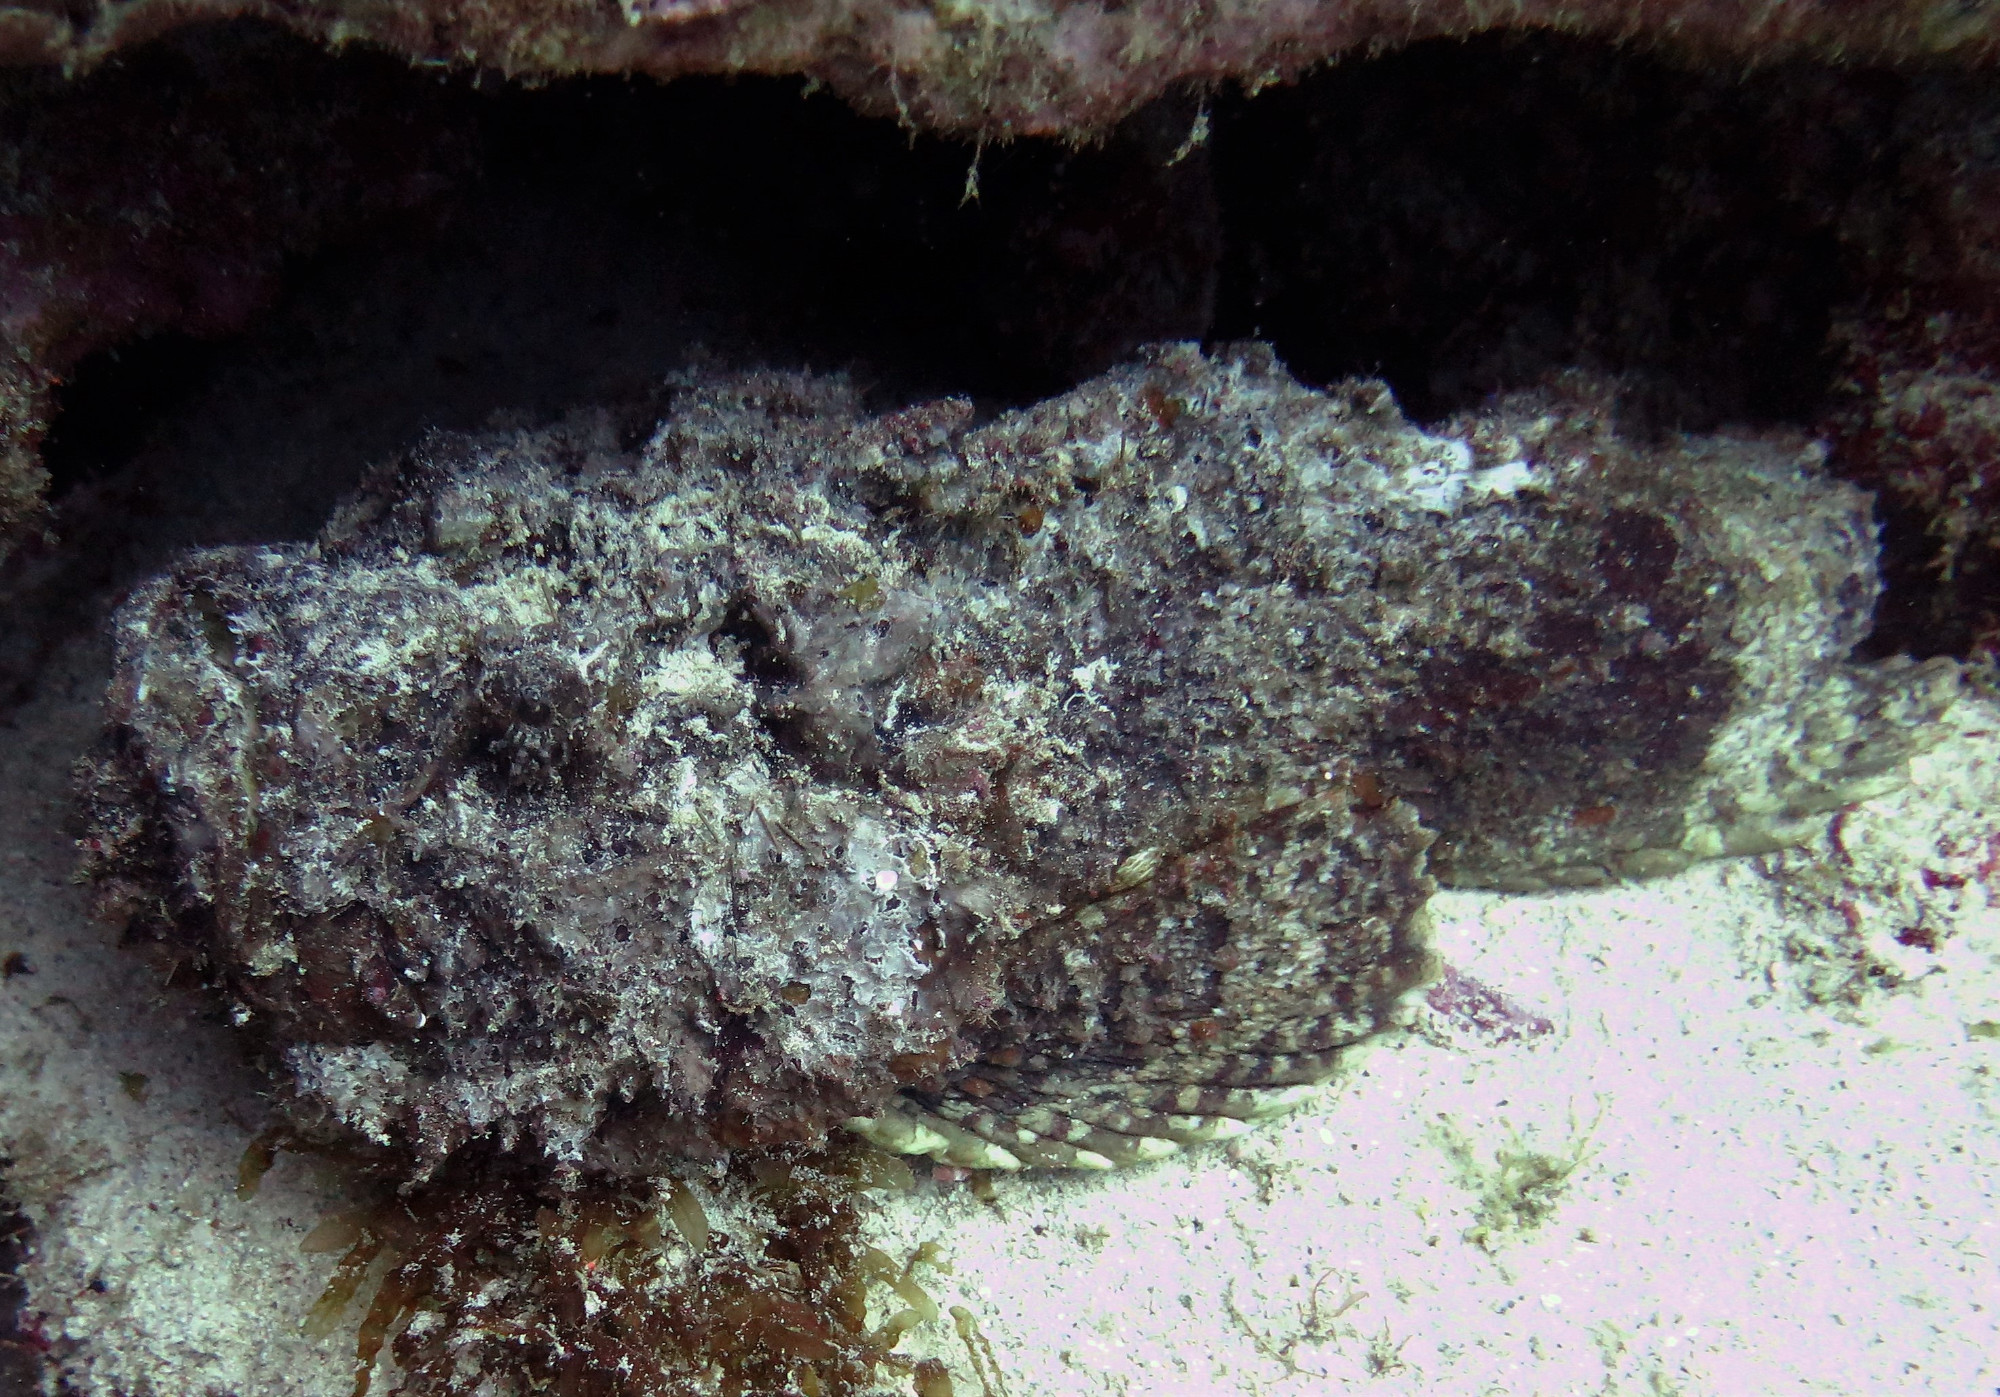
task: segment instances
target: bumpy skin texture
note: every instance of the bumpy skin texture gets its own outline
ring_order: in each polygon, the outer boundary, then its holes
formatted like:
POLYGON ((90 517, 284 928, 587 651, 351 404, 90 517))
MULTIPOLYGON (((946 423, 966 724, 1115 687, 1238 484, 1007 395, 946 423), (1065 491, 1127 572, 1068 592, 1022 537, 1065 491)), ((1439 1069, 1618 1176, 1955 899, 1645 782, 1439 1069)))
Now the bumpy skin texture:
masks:
POLYGON ((1752 6, 1731 0, 1402 0, 1218 0, 1196 7, 1172 0, 394 0, 16 0, 0 8, 0 62, 88 65, 119 49, 190 21, 243 15, 267 18, 329 43, 369 42, 414 60, 496 68, 516 76, 591 72, 804 74, 825 82, 860 107, 931 127, 1016 135, 1101 130, 1175 84, 1286 80, 1334 56, 1444 36, 1463 37, 1500 28, 1543 29, 1620 40, 1642 38, 1712 56, 1763 61, 1801 52, 1839 59, 1992 58, 2000 32, 1990 6, 1958 0, 1776 0, 1752 6))
POLYGON ((1958 681, 1952 666, 1847 667, 1876 593, 1866 497, 1819 477, 1801 440, 1693 439, 1652 451, 1619 442, 1589 385, 1514 400, 1433 436, 1408 425, 1379 383, 1307 391, 1255 345, 1213 357, 1177 346, 984 427, 956 400, 864 420, 843 381, 771 374, 687 382, 654 438, 635 454, 587 422, 546 434, 437 441, 381 474, 313 545, 207 551, 138 591, 122 613, 106 743, 86 772, 89 862, 104 910, 205 972, 281 1055, 301 1122, 356 1132, 432 1165, 469 1138, 530 1136, 554 1160, 638 1172, 668 1156, 815 1138, 844 1123, 889 1147, 983 1167, 1110 1166, 1238 1130, 1337 1076, 1349 1051, 1394 1022, 1430 970, 1421 927, 1430 858, 1457 880, 1523 886, 1645 873, 1794 836, 1806 815, 1888 784, 1958 681))

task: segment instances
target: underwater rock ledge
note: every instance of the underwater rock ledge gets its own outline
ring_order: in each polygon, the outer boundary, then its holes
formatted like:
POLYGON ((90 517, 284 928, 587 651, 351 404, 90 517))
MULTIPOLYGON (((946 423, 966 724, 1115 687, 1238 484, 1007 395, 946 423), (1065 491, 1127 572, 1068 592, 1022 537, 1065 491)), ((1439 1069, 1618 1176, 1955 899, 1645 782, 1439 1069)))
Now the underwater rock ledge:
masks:
POLYGON ((378 472, 314 543, 202 551, 137 591, 122 611, 105 741, 82 770, 98 909, 209 982, 268 1048, 300 1128, 374 1144, 422 1175, 474 1139, 616 1173, 854 1129, 889 1147, 974 1167, 1112 1167, 1239 1131, 1333 1081, 1432 973, 1423 919, 1433 880, 1522 889, 1654 874, 1805 837, 1818 814, 1894 787, 1959 688, 1953 662, 1850 664, 1879 592, 1868 496, 1821 474, 1816 444, 1785 432, 1633 443, 1615 435, 1605 386, 1575 377, 1422 431, 1370 380, 1307 390, 1257 344, 1207 354, 1180 344, 983 426, 959 399, 867 418, 845 379, 782 373, 687 377, 643 444, 588 415, 552 431, 435 439, 378 472))
POLYGON ((470 5, 453 0, 287 0, 86 0, 64 5, 17 3, 0 6, 0 64, 56 64, 84 71, 124 48, 190 23, 245 17, 269 20, 337 48, 364 42, 425 65, 492 68, 510 76, 547 77, 582 73, 802 75, 824 83, 861 109, 921 127, 1005 136, 1100 132, 1174 85, 1286 81, 1336 56, 1501 30, 1554 32, 1620 41, 1636 40, 1729 65, 1807 55, 1836 61, 1991 60, 2000 44, 2000 24, 1990 6, 1956 0, 1780 0, 1752 7, 1716 0, 1516 0, 1505 6, 1450 0, 1224 0, 1195 8, 1165 0, 677 0, 528 0, 470 5))

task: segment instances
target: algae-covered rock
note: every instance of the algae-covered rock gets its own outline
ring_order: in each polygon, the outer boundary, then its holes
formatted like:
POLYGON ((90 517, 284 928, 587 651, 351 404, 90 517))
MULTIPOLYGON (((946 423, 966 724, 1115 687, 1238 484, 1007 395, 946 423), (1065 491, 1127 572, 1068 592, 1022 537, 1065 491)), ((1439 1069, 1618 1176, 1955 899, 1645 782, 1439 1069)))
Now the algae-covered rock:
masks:
POLYGON ((624 72, 666 77, 697 73, 801 74, 823 81, 862 108, 933 128, 1031 135, 1103 129, 1175 84, 1241 80, 1255 86, 1290 78, 1334 56, 1505 29, 1645 41, 1736 64, 1806 54, 1835 59, 1992 58, 2000 31, 1990 7, 1958 0, 1783 0, 1751 7, 1726 0, 1519 0, 1504 6, 1469 0, 1306 0, 1302 3, 1232 0, 1194 7, 1172 0, 620 0, 520 0, 471 5, 454 0, 333 0, 88 0, 64 6, 16 0, 0 9, 0 62, 85 65, 186 22, 244 16, 268 19, 335 46, 363 41, 420 62, 495 68, 516 76, 624 72))
POLYGON ((279 1061, 294 1117, 436 1162, 470 1139, 527 1140, 554 1160, 640 1172, 667 1155, 816 1139, 844 1123, 891 1147, 982 1167, 1108 1166, 1236 1131, 1328 1082, 1431 972, 1421 919, 1432 876, 1518 887, 1642 875, 1798 837, 1810 815, 1891 785, 1958 683, 1952 665, 1848 665, 1877 595, 1867 497, 1820 475, 1815 447, 1788 435, 1623 442, 1590 383, 1515 398, 1426 433, 1374 382, 1307 390, 1254 344, 1216 355, 1170 346, 1045 403, 983 424, 957 399, 866 418, 844 380, 774 373, 686 380, 652 439, 632 446, 588 419, 545 433, 435 439, 378 474, 314 544, 203 551, 137 591, 122 612, 106 741, 87 771, 88 863, 103 910, 210 980, 279 1061))

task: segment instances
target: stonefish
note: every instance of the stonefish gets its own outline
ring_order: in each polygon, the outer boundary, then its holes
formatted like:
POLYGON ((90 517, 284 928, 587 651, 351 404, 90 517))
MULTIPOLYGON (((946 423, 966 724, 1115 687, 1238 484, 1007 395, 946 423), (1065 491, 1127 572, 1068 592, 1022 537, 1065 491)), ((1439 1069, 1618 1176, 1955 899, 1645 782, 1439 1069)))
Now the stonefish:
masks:
POLYGON ((868 418, 845 380, 774 372, 688 378, 649 441, 622 444, 607 418, 534 433, 437 439, 381 470, 314 543, 203 551, 136 591, 122 612, 105 742, 86 766, 87 862, 102 909, 208 980, 265 1044, 300 1127, 377 1142, 425 1172, 471 1140, 538 1150, 562 1166, 639 1172, 676 1157, 859 1132, 885 1147, 975 1167, 1112 1166, 1233 1133, 1320 1090, 1433 972, 1422 916, 1434 879, 1517 889, 1641 876, 1800 838, 1816 813, 1892 786, 1959 682, 1950 663, 1850 665, 1878 592, 1868 498, 1822 475, 1811 443, 1777 433, 1630 443, 1614 434, 1602 388, 1565 383, 1420 431, 1373 381, 1308 390, 1258 347, 1166 347, 1054 400, 983 423, 957 399, 868 418))

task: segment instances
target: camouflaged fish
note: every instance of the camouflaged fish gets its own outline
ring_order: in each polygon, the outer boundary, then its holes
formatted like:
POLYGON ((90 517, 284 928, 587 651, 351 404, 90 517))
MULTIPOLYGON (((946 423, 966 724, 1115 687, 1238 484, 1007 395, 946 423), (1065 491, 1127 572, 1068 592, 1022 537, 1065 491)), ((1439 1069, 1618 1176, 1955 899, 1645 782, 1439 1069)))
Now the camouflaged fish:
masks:
POLYGON ((86 768, 87 862, 103 910, 205 975, 267 1047, 301 1127, 370 1140, 426 1171, 472 1140, 539 1151, 557 1164, 638 1174, 677 1158, 858 1132, 884 1147, 976 1168, 1111 1167, 1238 1132, 1321 1091, 1434 973, 1423 924, 1433 879, 1518 890, 1644 876, 1803 838, 1821 812, 1894 786, 1959 683, 1950 663, 1852 665, 1878 592, 1868 497, 1823 475, 1812 443, 1781 432, 1632 444, 1613 433, 1606 390, 1573 380, 1422 430, 1377 382, 1307 389, 1254 344, 1214 353, 1169 345, 1062 396, 984 423, 959 399, 868 417, 845 379, 776 373, 686 378, 649 441, 623 444, 606 418, 525 434, 438 438, 380 471, 314 543, 203 551, 137 591, 122 611, 105 743, 86 768))

